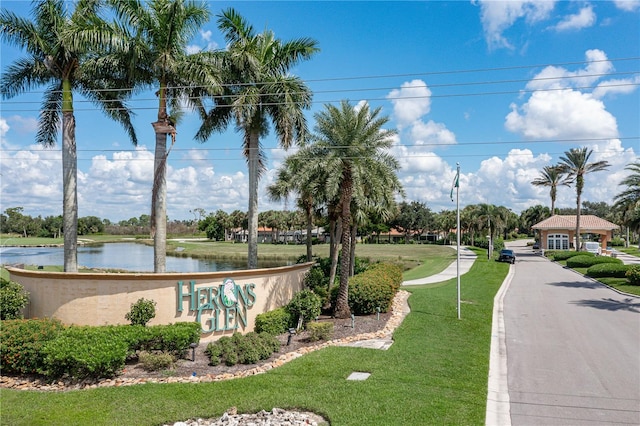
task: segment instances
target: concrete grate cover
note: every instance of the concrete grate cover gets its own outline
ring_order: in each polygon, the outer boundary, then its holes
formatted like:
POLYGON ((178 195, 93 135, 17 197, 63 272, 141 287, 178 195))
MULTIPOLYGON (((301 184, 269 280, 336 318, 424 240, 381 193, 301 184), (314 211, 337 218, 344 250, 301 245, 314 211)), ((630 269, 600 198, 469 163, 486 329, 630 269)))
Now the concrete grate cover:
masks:
POLYGON ((348 376, 347 380, 362 381, 366 380, 370 375, 370 373, 360 372, 353 372, 348 376))

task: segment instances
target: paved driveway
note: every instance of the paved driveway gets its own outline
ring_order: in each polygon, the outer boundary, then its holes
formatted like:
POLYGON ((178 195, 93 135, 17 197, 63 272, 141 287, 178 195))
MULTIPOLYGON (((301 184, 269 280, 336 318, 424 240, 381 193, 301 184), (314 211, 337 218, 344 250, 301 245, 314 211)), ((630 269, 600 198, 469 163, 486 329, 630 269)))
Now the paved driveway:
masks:
POLYGON ((621 294, 533 253, 530 248, 516 245, 515 249, 518 259, 515 265, 513 278, 504 299, 504 317, 511 421, 513 425, 640 425, 640 298, 621 294))

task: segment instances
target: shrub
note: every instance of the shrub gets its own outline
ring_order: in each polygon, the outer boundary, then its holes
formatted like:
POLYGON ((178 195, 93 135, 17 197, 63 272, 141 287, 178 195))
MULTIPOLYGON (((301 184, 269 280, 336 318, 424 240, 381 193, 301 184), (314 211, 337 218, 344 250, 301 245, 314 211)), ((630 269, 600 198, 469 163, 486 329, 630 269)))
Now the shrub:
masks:
POLYGON ((640 265, 635 264, 637 265, 630 265, 626 273, 626 277, 632 285, 640 285, 640 265))
POLYGON ((309 332, 309 341, 330 340, 333 335, 334 329, 334 324, 331 322, 311 322, 307 324, 307 329, 309 332))
POLYGON ((134 337, 138 340, 135 342, 128 341, 133 344, 132 349, 148 351, 165 352, 170 354, 176 358, 181 358, 189 348, 191 343, 198 343, 200 339, 201 324, 193 322, 178 322, 178 323, 167 325, 159 325, 148 327, 140 327, 141 331, 134 337))
POLYGON ((0 320, 22 319, 22 311, 27 304, 29 299, 29 295, 19 283, 0 278, 0 320))
POLYGON ((614 247, 623 247, 625 244, 625 240, 621 238, 617 237, 615 238, 614 238, 610 241, 610 245, 614 247))
POLYGON ((325 275, 321 267, 317 265, 312 266, 308 273, 305 275, 304 282, 305 287, 311 289, 315 293, 322 299, 326 299, 328 292, 327 292, 329 277, 325 275))
POLYGON ((59 320, 51 319, 31 319, 27 320, 4 320, 0 329, 0 370, 4 373, 27 374, 36 374, 44 370, 45 364, 42 349, 48 342, 54 339, 63 331, 64 327, 59 320))
POLYGON ((45 368, 43 373, 52 378, 72 377, 77 379, 90 378, 107 378, 114 377, 124 366, 128 351, 128 344, 118 333, 118 328, 123 326, 80 327, 76 325, 66 329, 55 339, 48 342, 43 349, 45 368))
POLYGON ((263 313, 257 315, 255 321, 255 331, 258 333, 266 332, 272 335, 278 335, 287 332, 288 329, 293 326, 293 318, 289 311, 285 307, 281 307, 274 310, 263 313))
POLYGON ((592 253, 581 251, 568 250, 564 250, 562 251, 554 251, 553 254, 553 259, 556 261, 562 261, 577 256, 596 256, 592 253))
POLYGON ((626 265, 619 263, 599 263, 601 264, 596 264, 588 268, 586 272, 586 275, 593 278, 609 277, 618 278, 625 278, 627 270, 630 268, 626 265))
POLYGON ((140 325, 145 326, 151 319, 155 317, 155 309, 156 303, 155 301, 141 298, 131 305, 131 310, 125 315, 125 319, 131 322, 131 325, 140 325))
POLYGON ((145 371, 156 371, 171 368, 175 362, 175 358, 171 354, 165 353, 153 353, 144 351, 139 354, 139 360, 142 366, 145 371))
POLYGON ((238 363, 247 364, 254 364, 261 360, 267 359, 280 348, 280 343, 275 336, 265 333, 259 333, 251 332, 246 335, 238 333, 234 333, 231 337, 225 336, 214 342, 209 343, 205 351, 210 360, 210 365, 217 365, 223 362, 230 367, 238 363))
POLYGON ((376 313, 378 307, 383 312, 387 312, 390 308, 393 299, 402 282, 402 270, 398 265, 381 263, 374 266, 362 274, 356 275, 349 280, 349 305, 352 312, 357 315, 364 315, 376 313))
POLYGON ((305 289, 297 293, 293 298, 286 306, 287 309, 296 322, 301 317, 303 325, 314 319, 320 315, 322 307, 322 301, 320 297, 310 290, 305 289))
POLYGON ((605 256, 583 255, 575 256, 568 259, 566 263, 569 268, 587 268, 597 264, 606 263, 618 264, 622 264, 622 261, 619 259, 605 256))

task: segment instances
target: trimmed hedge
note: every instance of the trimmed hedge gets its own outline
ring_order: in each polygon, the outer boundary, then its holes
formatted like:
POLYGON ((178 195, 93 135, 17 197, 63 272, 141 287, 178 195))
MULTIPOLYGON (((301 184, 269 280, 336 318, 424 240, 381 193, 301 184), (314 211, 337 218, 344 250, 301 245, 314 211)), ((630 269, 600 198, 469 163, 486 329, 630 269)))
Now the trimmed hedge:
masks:
POLYGON ((385 263, 380 263, 374 265, 364 272, 350 278, 349 283, 349 288, 348 303, 353 314, 358 315, 366 315, 376 313, 379 306, 381 312, 386 312, 390 309, 392 300, 402 283, 402 269, 398 265, 385 263))
POLYGON ((26 320, 3 321, 0 336, 1 367, 3 371, 21 374, 41 374, 51 378, 71 377, 77 379, 114 377, 124 365, 126 358, 141 350, 163 352, 177 358, 183 356, 189 348, 190 343, 199 342, 200 336, 200 323, 180 323, 147 327, 126 325, 93 327, 87 326, 75 326, 65 327, 57 320, 26 320))
POLYGON ((640 285, 640 265, 635 264, 637 265, 630 265, 627 271, 626 276, 626 277, 632 285, 640 285))
POLYGON ((616 264, 620 264, 624 263, 619 259, 605 256, 583 255, 575 256, 567 259, 566 265, 570 268, 587 268, 597 264, 608 263, 616 264))
POLYGON ((224 336, 214 342, 209 343, 205 351, 210 360, 210 365, 217 365, 223 362, 228 366, 232 366, 238 363, 245 364, 254 364, 261 360, 268 359, 272 354, 280 349, 280 342, 276 337, 268 333, 259 333, 251 332, 245 335, 236 332, 231 337, 224 336))
MULTIPOLYGON (((563 251, 553 251, 552 253, 554 261, 562 261, 577 256, 589 256, 594 257, 596 256, 592 253, 584 251, 565 250, 563 251)), ((551 257, 550 254, 547 256, 551 257)))
POLYGON ((255 331, 258 333, 266 332, 272 335, 278 335, 287 332, 288 329, 294 326, 293 321, 293 317, 286 307, 281 307, 270 311, 263 313, 257 315, 255 321, 255 331))
POLYGON ((630 265, 626 265, 619 263, 599 263, 601 264, 596 264, 588 268, 586 272, 586 275, 593 278, 611 277, 614 278, 625 278, 630 265))
POLYGON ((38 374, 46 369, 42 348, 50 341, 56 338, 65 328, 60 321, 55 319, 32 319, 28 320, 4 320, 0 329, 0 370, 5 374, 38 374))
POLYGON ((334 324, 331 322, 311 322, 307 324, 307 329, 309 332, 309 341, 330 340, 333 335, 334 329, 334 324))

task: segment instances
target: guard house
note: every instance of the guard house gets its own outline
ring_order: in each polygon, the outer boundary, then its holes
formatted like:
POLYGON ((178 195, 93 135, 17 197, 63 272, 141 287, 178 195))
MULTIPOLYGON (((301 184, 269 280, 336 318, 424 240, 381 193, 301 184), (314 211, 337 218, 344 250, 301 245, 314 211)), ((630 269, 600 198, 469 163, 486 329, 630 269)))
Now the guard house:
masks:
MULTIPOLYGON (((574 248, 576 223, 577 215, 554 215, 532 226, 532 228, 540 233, 540 241, 542 249, 555 250, 566 250, 574 248)), ((587 234, 599 236, 601 247, 604 254, 607 244, 612 238, 613 231, 620 227, 606 220, 593 215, 580 215, 580 231, 582 235, 587 234)))

